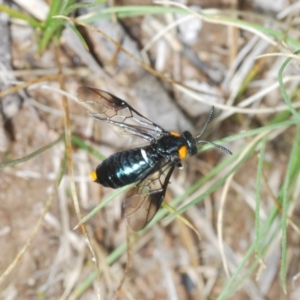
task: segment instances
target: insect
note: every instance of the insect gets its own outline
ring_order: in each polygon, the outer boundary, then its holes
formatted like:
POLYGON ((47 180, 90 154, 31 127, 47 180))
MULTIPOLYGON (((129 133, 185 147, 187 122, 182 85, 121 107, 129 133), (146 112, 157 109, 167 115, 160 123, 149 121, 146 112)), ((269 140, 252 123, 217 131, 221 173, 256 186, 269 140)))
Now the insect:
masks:
POLYGON ((181 159, 197 154, 197 144, 204 143, 208 143, 220 149, 229 154, 233 154, 228 149, 209 141, 201 140, 201 137, 213 115, 214 108, 212 107, 201 133, 194 138, 188 130, 181 133, 174 131, 166 131, 160 126, 147 119, 123 100, 103 90, 83 86, 78 88, 77 92, 79 101, 86 102, 90 107, 95 108, 94 112, 89 110, 89 115, 94 118, 108 123, 112 126, 117 127, 122 134, 134 135, 145 139, 149 144, 145 146, 118 152, 105 159, 90 175, 92 180, 106 187, 114 188, 119 188, 134 183, 136 184, 129 189, 124 199, 123 205, 128 226, 134 231, 140 231, 150 222, 157 212, 161 205, 165 195, 172 173, 176 167, 181 168, 181 159))

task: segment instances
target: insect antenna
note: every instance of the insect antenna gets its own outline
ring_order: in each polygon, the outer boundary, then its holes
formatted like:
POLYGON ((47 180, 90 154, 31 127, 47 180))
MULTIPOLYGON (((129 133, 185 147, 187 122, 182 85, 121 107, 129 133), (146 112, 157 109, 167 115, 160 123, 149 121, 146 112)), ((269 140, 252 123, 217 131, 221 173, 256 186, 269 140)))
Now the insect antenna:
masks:
POLYGON ((217 144, 213 142, 204 140, 200 140, 200 139, 202 135, 206 129, 209 123, 212 118, 214 111, 214 106, 212 106, 212 107, 209 114, 207 119, 204 125, 202 130, 199 135, 195 137, 196 144, 204 143, 209 144, 210 144, 215 147, 218 148, 228 154, 232 155, 232 152, 226 148, 217 144))

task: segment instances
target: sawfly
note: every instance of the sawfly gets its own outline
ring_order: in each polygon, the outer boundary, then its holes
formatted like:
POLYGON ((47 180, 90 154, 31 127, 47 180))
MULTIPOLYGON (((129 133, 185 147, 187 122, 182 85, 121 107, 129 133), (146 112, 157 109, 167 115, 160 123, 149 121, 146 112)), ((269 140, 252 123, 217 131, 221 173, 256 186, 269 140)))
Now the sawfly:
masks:
POLYGON ((147 141, 148 145, 119 152, 110 156, 97 166, 96 170, 89 174, 92 180, 106 187, 116 189, 134 183, 136 184, 128 190, 124 199, 123 205, 128 226, 132 231, 140 231, 151 221, 159 209, 163 201, 170 178, 175 168, 182 168, 181 160, 189 156, 194 156, 197 152, 197 145, 201 143, 208 143, 220 149, 229 154, 233 154, 228 149, 209 141, 201 140, 201 137, 213 115, 214 107, 212 107, 205 124, 200 134, 194 137, 188 130, 181 133, 174 131, 166 131, 160 126, 154 123, 142 115, 123 100, 103 90, 83 86, 78 88, 77 92, 79 101, 83 101, 95 108, 95 111, 89 111, 89 115, 94 118, 108 123, 112 126, 117 127, 122 134, 127 134, 141 137, 147 141))

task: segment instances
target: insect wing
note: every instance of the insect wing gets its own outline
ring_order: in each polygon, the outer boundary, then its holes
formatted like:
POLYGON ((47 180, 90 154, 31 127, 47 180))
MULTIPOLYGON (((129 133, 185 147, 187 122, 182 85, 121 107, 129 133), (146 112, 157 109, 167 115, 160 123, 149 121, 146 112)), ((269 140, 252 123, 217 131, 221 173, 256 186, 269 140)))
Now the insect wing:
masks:
POLYGON ((153 218, 157 212, 160 207, 165 195, 166 190, 172 173, 174 169, 175 165, 171 165, 167 162, 166 166, 161 169, 160 170, 139 183, 128 191, 124 200, 124 205, 125 215, 127 223, 131 230, 136 232, 142 230, 153 218))
POLYGON ((132 134, 143 138, 149 141, 157 139, 166 133, 166 132, 163 128, 144 117, 123 100, 107 92, 97 89, 82 86, 77 89, 77 95, 80 102, 84 102, 88 104, 89 115, 94 118, 104 121, 118 127, 120 134, 132 134))

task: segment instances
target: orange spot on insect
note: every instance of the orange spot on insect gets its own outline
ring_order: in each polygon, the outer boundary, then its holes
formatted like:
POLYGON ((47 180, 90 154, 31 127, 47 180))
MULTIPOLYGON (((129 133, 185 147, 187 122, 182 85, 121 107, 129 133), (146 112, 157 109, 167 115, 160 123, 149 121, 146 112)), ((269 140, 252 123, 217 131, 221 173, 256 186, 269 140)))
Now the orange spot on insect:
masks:
POLYGON ((186 145, 182 146, 181 146, 178 151, 178 152, 180 159, 183 159, 187 157, 188 149, 186 145))
POLYGON ((89 174, 89 175, 92 181, 96 181, 97 179, 97 175, 95 171, 94 171, 89 174))
POLYGON ((170 135, 177 137, 181 137, 181 134, 179 132, 175 131, 170 131, 170 135))

